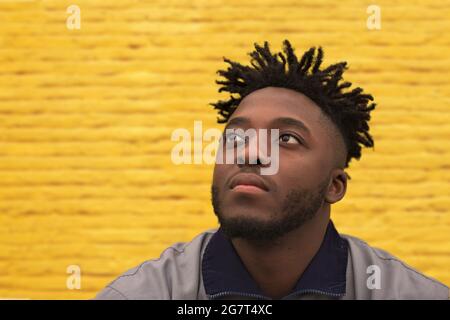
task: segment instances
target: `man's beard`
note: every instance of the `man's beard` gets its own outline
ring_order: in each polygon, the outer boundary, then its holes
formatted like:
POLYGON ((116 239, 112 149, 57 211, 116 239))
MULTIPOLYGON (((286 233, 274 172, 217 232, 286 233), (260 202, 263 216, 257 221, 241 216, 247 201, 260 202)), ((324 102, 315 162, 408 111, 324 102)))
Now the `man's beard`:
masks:
POLYGON ((323 181, 316 190, 312 190, 296 189, 289 192, 284 200, 281 212, 272 213, 270 219, 264 221, 257 218, 245 216, 245 212, 241 216, 227 217, 221 210, 221 204, 218 198, 218 188, 213 185, 211 190, 212 196, 212 203, 214 212, 218 218, 221 228, 224 234, 231 239, 236 238, 242 238, 255 245, 262 246, 273 245, 277 239, 290 232, 300 227, 313 218, 323 203, 328 185, 328 181, 323 181))

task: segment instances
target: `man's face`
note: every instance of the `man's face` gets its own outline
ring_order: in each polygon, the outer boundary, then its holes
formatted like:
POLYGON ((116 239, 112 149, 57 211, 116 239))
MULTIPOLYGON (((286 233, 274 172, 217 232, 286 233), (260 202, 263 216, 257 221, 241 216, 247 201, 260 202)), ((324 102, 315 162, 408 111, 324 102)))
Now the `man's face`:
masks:
MULTIPOLYGON (((215 164, 212 188, 212 199, 214 211, 225 234, 232 238, 243 238, 256 243, 270 242, 299 227, 312 218, 321 207, 326 204, 326 196, 332 179, 331 174, 337 163, 342 162, 343 153, 335 150, 344 147, 335 136, 336 130, 330 120, 325 117, 319 107, 303 94, 284 88, 268 87, 256 91, 245 97, 229 119, 226 129, 254 129, 258 132, 262 129, 268 130, 267 148, 270 153, 270 129, 279 129, 279 171, 273 175, 260 175, 261 163, 249 164, 251 148, 245 147, 245 164, 215 164)), ((263 141, 258 141, 258 150, 263 141)))

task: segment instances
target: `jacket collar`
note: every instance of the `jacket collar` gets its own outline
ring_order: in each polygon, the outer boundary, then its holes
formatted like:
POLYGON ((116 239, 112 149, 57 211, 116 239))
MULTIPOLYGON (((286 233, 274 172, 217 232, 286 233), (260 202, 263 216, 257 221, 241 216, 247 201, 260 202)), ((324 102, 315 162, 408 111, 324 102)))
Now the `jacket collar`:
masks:
MULTIPOLYGON (((204 252, 202 264, 202 275, 206 293, 211 300, 225 296, 243 296, 264 299, 271 299, 265 296, 246 269, 231 242, 219 228, 210 240, 204 252)), ((337 297, 345 295, 348 245, 346 240, 340 237, 331 220, 330 220, 322 243, 318 251, 299 279, 293 291, 282 299, 287 299, 303 293, 314 293, 337 297)))

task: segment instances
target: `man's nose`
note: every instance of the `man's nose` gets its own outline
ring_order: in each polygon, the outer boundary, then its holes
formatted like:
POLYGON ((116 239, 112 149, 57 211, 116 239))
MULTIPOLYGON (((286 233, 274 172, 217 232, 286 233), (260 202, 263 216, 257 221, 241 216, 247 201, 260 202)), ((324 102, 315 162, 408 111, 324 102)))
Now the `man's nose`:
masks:
POLYGON ((268 157, 268 152, 270 152, 270 144, 268 135, 262 131, 258 131, 257 134, 251 135, 245 137, 245 141, 242 145, 237 147, 237 164, 240 166, 247 165, 251 165, 264 166, 269 164, 268 157))

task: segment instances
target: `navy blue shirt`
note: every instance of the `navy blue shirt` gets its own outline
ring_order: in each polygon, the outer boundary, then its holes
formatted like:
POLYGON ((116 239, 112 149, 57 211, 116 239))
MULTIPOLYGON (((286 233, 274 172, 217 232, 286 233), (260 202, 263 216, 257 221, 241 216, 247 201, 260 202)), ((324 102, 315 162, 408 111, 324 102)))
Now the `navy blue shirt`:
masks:
MULTIPOLYGON (((272 299, 264 294, 253 279, 242 262, 230 240, 223 232, 220 227, 213 236, 205 249, 202 264, 202 274, 206 293, 210 299, 217 299, 226 296, 238 296, 265 299, 272 299)), ((345 295, 346 287, 346 275, 348 252, 348 242, 341 237, 330 220, 328 224, 324 238, 319 249, 297 282, 292 292, 281 299, 288 299, 304 293, 311 293, 322 294, 334 299, 345 295)))

